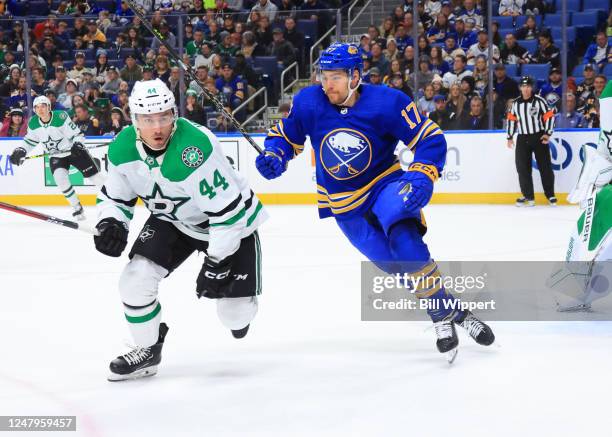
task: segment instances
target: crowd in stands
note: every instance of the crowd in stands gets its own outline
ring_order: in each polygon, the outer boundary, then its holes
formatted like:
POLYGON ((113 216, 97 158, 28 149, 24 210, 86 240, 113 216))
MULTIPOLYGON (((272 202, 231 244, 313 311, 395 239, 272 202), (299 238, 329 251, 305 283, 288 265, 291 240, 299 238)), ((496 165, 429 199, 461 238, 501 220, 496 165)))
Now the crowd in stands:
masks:
MULTIPOLYGON (((553 106, 560 110, 562 97, 560 37, 559 0, 425 0, 404 0, 380 23, 373 23, 358 41, 364 53, 364 82, 397 88, 412 96, 422 114, 436 120, 443 129, 488 129, 488 106, 493 105, 494 128, 503 128, 507 108, 519 94, 517 82, 523 74, 537 78, 537 91, 553 106), (486 18, 488 6, 494 16, 491 42, 486 18), (414 17, 418 16, 416 44, 413 37, 414 17), (489 84, 489 70, 493 68, 493 83, 489 84), (489 87, 493 88, 493 99, 489 103, 489 87)), ((153 38, 126 3, 120 0, 49 0, 29 1, 9 0, 0 4, 0 110, 5 116, 1 132, 17 136, 28 119, 25 50, 29 41, 28 64, 31 75, 31 96, 46 95, 56 109, 65 109, 88 135, 113 134, 130 122, 128 96, 134 81, 161 78, 184 104, 180 109, 186 117, 219 130, 232 130, 196 82, 185 79, 166 47, 153 38), (29 36, 25 34, 23 20, 28 19, 29 36)), ((273 95, 277 91, 280 72, 297 60, 302 76, 311 70, 306 55, 308 46, 331 25, 335 12, 324 9, 346 6, 347 0, 135 0, 150 17, 152 25, 170 44, 183 52, 183 61, 192 65, 200 82, 232 112, 261 86, 266 86, 273 95), (272 69, 258 65, 260 59, 272 60, 272 69)), ((612 12, 591 11, 588 6, 608 2, 599 0, 574 0, 566 23, 587 23, 567 28, 572 57, 568 59, 567 112, 557 114, 557 127, 599 127, 598 97, 612 73, 612 12)), ((235 113, 238 120, 244 120, 255 102, 235 113)))
POLYGON ((443 129, 479 130, 488 128, 489 104, 493 109, 493 129, 505 128, 505 115, 514 98, 519 96, 518 82, 522 75, 532 76, 537 81, 537 90, 556 111, 556 127, 599 127, 599 108, 598 99, 608 79, 612 79, 612 15, 607 1, 595 0, 571 1, 567 24, 574 18, 575 27, 568 27, 568 46, 571 52, 568 58, 567 112, 562 115, 561 28, 561 21, 556 7, 561 2, 552 0, 503 0, 499 1, 455 0, 406 0, 377 26, 374 22, 359 40, 364 53, 365 81, 373 84, 397 88, 412 96, 421 112, 438 122, 443 129), (491 27, 493 38, 489 41, 486 7, 492 7, 493 20, 491 27), (415 15, 419 17, 416 47, 412 35, 415 15), (489 85, 489 69, 493 69, 493 83, 489 85), (489 102, 489 87, 493 89, 493 99, 489 102), (580 41, 590 41, 589 46, 581 46, 580 41), (577 31, 581 37, 579 42, 575 36, 577 31))

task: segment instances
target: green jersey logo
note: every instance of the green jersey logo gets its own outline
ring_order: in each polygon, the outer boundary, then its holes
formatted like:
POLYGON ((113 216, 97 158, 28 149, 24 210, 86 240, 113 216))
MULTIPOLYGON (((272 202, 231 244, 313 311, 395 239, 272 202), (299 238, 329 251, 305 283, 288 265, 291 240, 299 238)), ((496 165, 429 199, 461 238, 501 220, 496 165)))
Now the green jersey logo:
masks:
POLYGON ((204 154, 199 148, 194 146, 189 147, 185 148, 182 154, 182 160, 184 164, 188 167, 192 168, 196 168, 200 166, 204 160, 204 154))

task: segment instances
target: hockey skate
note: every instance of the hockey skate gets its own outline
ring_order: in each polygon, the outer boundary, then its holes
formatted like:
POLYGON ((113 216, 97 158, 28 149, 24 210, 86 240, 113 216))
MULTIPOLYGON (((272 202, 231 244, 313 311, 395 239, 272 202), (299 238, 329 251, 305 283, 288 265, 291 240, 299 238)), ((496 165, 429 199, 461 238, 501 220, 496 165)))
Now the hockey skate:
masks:
POLYGON ((529 200, 523 197, 516 199, 516 206, 519 207, 531 207, 535 206, 535 201, 533 200, 529 200))
POLYGON ((241 329, 237 330, 231 330, 231 332, 234 338, 238 339, 242 339, 243 338, 247 335, 250 325, 250 324, 245 327, 241 329))
POLYGON ((465 329, 467 332, 478 344, 487 346, 492 344, 495 339, 493 332, 489 326, 477 318, 469 311, 465 311, 463 315, 455 319, 455 323, 465 329))
POLYGON ((74 210, 72 214, 74 218, 78 221, 84 221, 86 218, 84 211, 84 210, 81 204, 79 204, 74 210))
POLYGON ((455 329, 454 324, 451 320, 442 320, 434 323, 434 327, 437 338, 436 345, 440 353, 445 354, 448 362, 450 365, 455 360, 458 350, 457 348, 458 344, 458 337, 455 329))
POLYGON ((134 347, 129 353, 119 356, 110 363, 111 374, 108 376, 108 380, 113 382, 140 378, 155 375, 157 372, 157 366, 161 361, 162 356, 161 353, 165 337, 169 329, 165 323, 161 323, 159 329, 159 338, 157 343, 149 347, 144 348, 140 347, 134 347))

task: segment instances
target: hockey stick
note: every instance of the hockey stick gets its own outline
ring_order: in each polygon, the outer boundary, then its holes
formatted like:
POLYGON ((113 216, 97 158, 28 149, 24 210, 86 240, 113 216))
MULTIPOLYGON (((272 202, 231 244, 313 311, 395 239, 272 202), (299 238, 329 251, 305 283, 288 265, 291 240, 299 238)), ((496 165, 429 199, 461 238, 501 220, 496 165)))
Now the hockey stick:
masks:
POLYGON ((204 84, 199 81, 190 65, 184 63, 181 57, 173 47, 168 44, 160 33, 154 29, 143 13, 133 0, 125 0, 130 8, 141 21, 144 26, 148 29, 158 41, 166 47, 170 55, 182 70, 188 75, 190 79, 196 82, 202 90, 206 97, 211 100, 218 111, 222 113, 245 138, 258 153, 262 154, 263 150, 246 131, 242 125, 231 113, 226 110, 221 102, 206 88, 204 84))
MULTIPOLYGON (((25 159, 31 159, 38 158, 46 156, 50 157, 65 153, 68 153, 68 151, 57 151, 59 152, 49 153, 44 153, 36 155, 27 156, 25 159)), ((85 150, 87 150, 99 148, 108 146, 111 142, 107 143, 95 145, 91 147, 85 147, 85 150)))
POLYGON ((99 235, 97 230, 86 225, 80 224, 76 222, 58 218, 48 215, 27 209, 6 203, 0 201, 0 209, 3 209, 30 217, 45 221, 49 223, 58 225, 88 233, 94 235, 99 235))

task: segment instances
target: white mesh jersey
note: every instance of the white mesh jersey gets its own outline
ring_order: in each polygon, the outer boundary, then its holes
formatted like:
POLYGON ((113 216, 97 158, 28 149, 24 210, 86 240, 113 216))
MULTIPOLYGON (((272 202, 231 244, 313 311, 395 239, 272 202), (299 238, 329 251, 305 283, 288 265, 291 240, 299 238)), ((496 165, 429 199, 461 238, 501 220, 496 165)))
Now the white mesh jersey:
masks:
POLYGON ((83 134, 65 111, 51 111, 51 118, 48 123, 43 123, 41 119, 35 114, 28 123, 28 127, 27 132, 24 138, 24 147, 28 153, 41 143, 47 153, 57 154, 58 157, 67 156, 74 142, 83 142, 85 138, 83 134))
POLYGON ((125 127, 110 145, 108 153, 108 177, 98 196, 99 219, 113 217, 129 225, 137 199, 142 199, 149 211, 157 218, 170 222, 186 235, 209 242, 208 255, 218 261, 232 254, 239 248, 240 240, 254 232, 267 216, 262 205, 250 188, 245 178, 234 170, 222 152, 221 147, 215 135, 207 129, 183 118, 179 118, 174 132, 164 154, 156 158, 147 154, 137 136, 133 126, 125 127))

